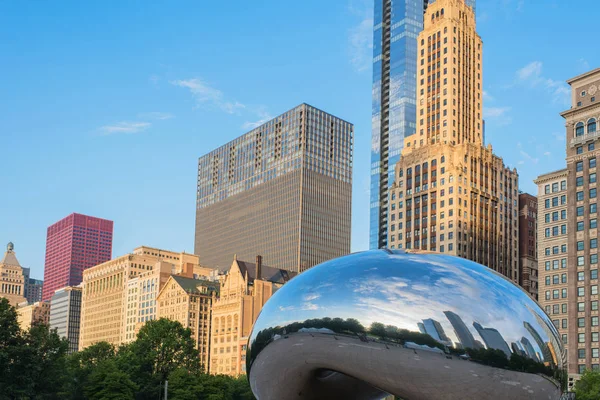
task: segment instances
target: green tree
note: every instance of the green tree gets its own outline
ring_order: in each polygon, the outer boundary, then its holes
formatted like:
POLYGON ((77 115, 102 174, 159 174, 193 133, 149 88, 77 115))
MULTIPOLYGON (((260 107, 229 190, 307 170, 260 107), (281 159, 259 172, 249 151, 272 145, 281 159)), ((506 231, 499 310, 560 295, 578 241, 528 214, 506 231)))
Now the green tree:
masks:
POLYGON ((126 373, 118 369, 116 364, 113 360, 109 359, 99 363, 91 374, 85 388, 85 394, 89 400, 128 400, 133 399, 137 388, 126 373))
POLYGON ((28 391, 25 383, 27 379, 22 378, 19 374, 25 370, 22 351, 24 346, 24 339, 17 321, 17 313, 15 308, 11 306, 6 298, 0 298, 0 372, 0 389, 0 400, 23 397, 28 391))
POLYGON ((67 382, 66 379, 68 340, 59 337, 55 330, 50 330, 48 326, 43 324, 38 324, 32 326, 25 335, 26 346, 23 353, 27 354, 26 355, 27 374, 33 384, 31 387, 31 394, 38 399, 58 399, 64 396, 67 382))
POLYGON ((199 374, 202 370, 199 355, 189 329, 185 329, 179 322, 166 319, 160 319, 147 322, 140 330, 136 340, 127 346, 122 346, 117 353, 117 365, 122 371, 126 372, 139 388, 135 398, 141 399, 158 397, 161 386, 171 373, 178 368, 182 368, 193 374, 199 374))
POLYGON ((386 336, 386 331, 385 326, 381 323, 377 322, 373 322, 370 327, 369 332, 371 334, 375 336, 377 336, 381 338, 385 338, 386 336))
POLYGON ((116 354, 115 348, 112 344, 105 342, 99 342, 86 348, 79 352, 73 353, 68 359, 69 387, 69 395, 71 399, 85 399, 84 391, 89 377, 99 364, 110 359, 114 361, 116 354))
POLYGON ((256 400, 252 392, 247 376, 241 375, 241 376, 234 378, 232 382, 233 388, 233 400, 256 400))
POLYGON ((600 399, 600 372, 598 371, 586 370, 582 375, 580 380, 575 384, 576 400, 595 400, 600 399))

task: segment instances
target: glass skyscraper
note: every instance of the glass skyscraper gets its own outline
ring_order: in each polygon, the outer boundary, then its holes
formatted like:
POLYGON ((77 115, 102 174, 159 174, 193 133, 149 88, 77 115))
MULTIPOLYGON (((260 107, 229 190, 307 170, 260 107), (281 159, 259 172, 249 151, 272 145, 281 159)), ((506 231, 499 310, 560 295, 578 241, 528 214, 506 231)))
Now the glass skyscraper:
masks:
MULTIPOLYGON (((417 60, 417 36, 423 28, 423 16, 428 4, 432 3, 436 0, 374 0, 373 72, 372 105, 372 123, 370 205, 370 221, 369 244, 371 249, 387 247, 387 227, 388 189, 394 181, 394 167, 399 160, 404 138, 416 132, 416 82, 417 60)), ((468 5, 475 8, 475 0, 464 0, 468 5)))

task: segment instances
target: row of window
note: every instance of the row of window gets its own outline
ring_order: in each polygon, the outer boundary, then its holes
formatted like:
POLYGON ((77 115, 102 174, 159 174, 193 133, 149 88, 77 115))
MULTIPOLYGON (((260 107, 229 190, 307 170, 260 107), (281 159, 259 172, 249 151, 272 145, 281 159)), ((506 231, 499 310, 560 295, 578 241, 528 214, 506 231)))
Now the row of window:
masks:
MULTIPOLYGON (((596 203, 593 203, 589 204, 589 213, 592 214, 596 213, 597 211, 597 205, 596 203)), ((584 216, 584 206, 578 206, 576 209, 576 214, 578 217, 583 216, 584 216)))
MULTIPOLYGON (((559 212, 557 211, 553 211, 555 212, 545 214, 545 222, 547 223, 551 222, 551 220, 554 222, 559 220, 559 212)), ((560 219, 563 220, 567 219, 567 210, 565 209, 560 211, 560 219)))
MULTIPOLYGON (((589 168, 596 168, 597 164, 596 158, 589 158, 588 160, 589 168)), ((583 170, 583 161, 580 161, 576 162, 576 172, 582 172, 583 170)))
MULTIPOLYGON (((559 254, 559 246, 553 246, 552 249, 549 247, 545 248, 545 255, 548 256, 552 254, 554 255, 559 254)), ((566 253, 567 251, 567 246, 566 244, 562 244, 560 247, 560 252, 562 253, 566 253)))
MULTIPOLYGON (((576 154, 582 154, 583 152, 583 146, 580 146, 576 148, 576 154)), ((594 143, 590 143, 589 145, 588 143, 588 151, 592 151, 596 148, 595 147, 594 143)))
MULTIPOLYGON (((559 206, 559 197, 553 197, 552 199, 548 198, 549 199, 545 199, 545 207, 546 209, 559 206)), ((560 205, 566 205, 567 203, 567 199, 566 195, 562 195, 561 197, 560 195, 560 205)))
MULTIPOLYGON (((591 285, 590 288, 590 294, 593 295, 598 295, 598 285, 591 285)), ((584 297, 585 295, 585 287, 578 287, 577 290, 577 296, 580 297, 584 297)))
MULTIPOLYGON (((578 187, 583 186, 584 182, 584 177, 582 176, 580 176, 576 178, 576 186, 578 187)), ((591 173, 593 174, 589 174, 589 183, 596 183, 597 179, 596 178, 596 173, 591 173)))
POLYGON ((559 227, 558 225, 551 228, 545 228, 545 237, 549 237, 553 236, 564 235, 567 233, 567 228, 566 224, 562 224, 564 225, 560 225, 560 234, 559 231, 559 227))
MULTIPOLYGON (((597 227, 597 219, 595 218, 589 220, 589 229, 596 229, 597 227)), ((585 228, 585 221, 578 221, 577 224, 577 231, 583 231, 585 228)))
MULTIPOLYGON (((559 191, 559 182, 554 183, 546 185, 545 186, 545 194, 550 194, 551 192, 554 193, 559 191)), ((560 185, 560 190, 563 191, 567 189, 567 184, 566 180, 561 180, 560 185)))
POLYGON ((545 279, 545 285, 548 286, 552 284, 567 283, 567 275, 568 274, 564 273, 559 276, 558 274, 552 276, 546 276, 545 279))
MULTIPOLYGON (((587 132, 588 134, 595 133, 597 125, 596 120, 595 118, 591 118, 587 121, 587 132)), ((583 136, 585 132, 585 124, 582 122, 580 122, 576 124, 575 129, 575 135, 576 137, 583 136)))

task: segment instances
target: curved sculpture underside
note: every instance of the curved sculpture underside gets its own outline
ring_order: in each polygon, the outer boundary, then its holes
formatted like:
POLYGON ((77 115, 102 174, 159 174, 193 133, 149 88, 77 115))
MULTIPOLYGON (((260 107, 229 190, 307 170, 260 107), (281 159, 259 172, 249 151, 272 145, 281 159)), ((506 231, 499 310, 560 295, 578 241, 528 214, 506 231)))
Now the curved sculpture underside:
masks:
POLYGON ((259 400, 318 399, 379 399, 392 394, 406 400, 523 399, 560 399, 565 382, 565 356, 558 333, 546 314, 524 291, 501 275, 479 264, 453 256, 379 250, 353 254, 323 263, 297 276, 280 289, 265 305, 254 326, 247 351, 247 371, 252 390, 259 400))

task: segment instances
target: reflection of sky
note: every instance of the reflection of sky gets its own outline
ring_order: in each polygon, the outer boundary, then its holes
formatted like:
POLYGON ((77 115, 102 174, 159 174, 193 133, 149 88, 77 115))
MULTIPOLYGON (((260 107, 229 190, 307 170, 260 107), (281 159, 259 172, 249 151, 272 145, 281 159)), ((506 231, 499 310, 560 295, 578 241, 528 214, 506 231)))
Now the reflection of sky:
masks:
POLYGON ((280 326, 293 322, 325 317, 356 318, 367 328, 375 321, 419 333, 418 323, 428 318, 438 321, 442 326, 447 336, 454 342, 458 341, 454 328, 443 312, 451 311, 459 315, 475 339, 483 343, 483 339, 474 327, 472 322, 477 322, 486 328, 496 328, 509 346, 523 337, 528 337, 536 351, 542 352, 537 343, 524 326, 524 321, 532 325, 543 339, 548 342, 548 333, 555 332, 549 319, 528 295, 514 284, 495 272, 478 264, 452 256, 429 254, 389 254, 383 251, 372 251, 351 255, 327 262, 300 275, 280 289, 265 306, 257 323, 257 329, 270 326, 280 326), (544 321, 550 328, 540 326, 544 321))

